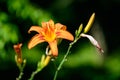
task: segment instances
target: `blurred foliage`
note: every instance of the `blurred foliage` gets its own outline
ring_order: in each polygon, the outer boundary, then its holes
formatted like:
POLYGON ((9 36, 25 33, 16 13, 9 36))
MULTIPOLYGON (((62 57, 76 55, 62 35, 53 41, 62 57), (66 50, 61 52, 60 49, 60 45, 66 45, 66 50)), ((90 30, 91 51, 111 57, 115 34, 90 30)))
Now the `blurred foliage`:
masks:
MULTIPOLYGON (((26 77, 26 79, 35 68, 37 64, 37 61, 41 59, 41 55, 45 53, 45 49, 47 45, 46 43, 42 43, 41 45, 37 45, 37 46, 30 50, 28 50, 27 45, 28 42, 32 36, 32 34, 28 34, 27 32, 29 28, 33 25, 41 25, 42 20, 43 21, 47 21, 52 18, 55 22, 59 22, 68 26, 68 30, 72 33, 74 34, 74 31, 78 28, 81 23, 85 26, 91 14, 91 13, 95 12, 97 13, 96 17, 98 17, 95 19, 99 19, 98 22, 101 21, 105 24, 106 22, 110 24, 113 24, 108 22, 107 21, 112 18, 106 19, 104 19, 106 14, 108 13, 104 13, 107 10, 109 14, 110 12, 110 8, 112 7, 108 7, 114 3, 120 3, 120 1, 118 0, 111 0, 110 2, 107 0, 106 1, 102 0, 95 3, 93 0, 93 2, 88 0, 40 0, 42 1, 36 0, 0 0, 0 66, 0 70, 2 74, 1 76, 8 76, 7 78, 3 77, 4 79, 8 78, 14 80, 16 75, 17 76, 19 72, 17 72, 17 67, 15 63, 14 58, 15 53, 13 49, 13 45, 22 42, 23 44, 22 48, 23 58, 27 58, 27 67, 26 65, 27 70, 25 70, 26 73, 24 77, 26 77), (14 75, 8 75, 12 73, 14 75), (105 4, 107 7, 104 8, 105 4), (103 10, 104 12, 102 13, 101 13, 103 10)), ((88 40, 84 39, 80 40, 77 45, 76 43, 71 51, 71 52, 58 76, 58 80, 72 80, 72 78, 76 78, 84 80, 119 80, 120 78, 120 63, 119 65, 120 59, 120 50, 119 45, 114 46, 112 46, 107 42, 111 41, 113 45, 115 44, 119 44, 119 39, 113 39, 119 36, 118 32, 115 28, 115 32, 116 32, 118 36, 113 35, 113 37, 111 37, 111 31, 102 32, 105 36, 107 38, 102 38, 110 41, 106 41, 105 47, 107 46, 108 50, 103 54, 99 54, 95 47, 94 47, 90 44, 88 40), (108 51, 109 55, 107 53, 108 51)), ((59 54, 58 58, 51 62, 40 74, 36 75, 35 80, 39 79, 52 80, 55 70, 57 66, 63 57, 67 49, 67 47, 69 43, 68 41, 63 40, 59 47, 59 54), (47 75, 48 77, 45 76, 47 75)), ((109 26, 110 25, 104 27, 102 23, 100 27, 104 29, 103 31, 108 30, 109 26)), ((99 31, 95 30, 94 29, 94 33, 98 33, 97 34, 98 37, 100 35, 99 31)), ((114 25, 119 26, 117 25, 113 23, 114 25)))
POLYGON ((8 47, 7 44, 12 43, 14 43, 18 41, 18 37, 17 33, 18 35, 18 30, 16 25, 10 23, 9 20, 9 16, 6 14, 2 12, 0 14, 0 61, 1 63, 3 60, 3 63, 5 59, 6 61, 12 59, 8 57, 10 56, 7 55, 7 51, 8 52, 6 48, 8 47))
POLYGON ((42 9, 37 7, 37 5, 35 8, 35 5, 30 4, 28 0, 8 0, 7 2, 8 10, 11 14, 15 14, 17 16, 15 17, 20 17, 24 19, 28 19, 32 20, 32 22, 37 24, 40 25, 42 21, 46 21, 50 19, 51 17, 52 19, 52 15, 47 11, 43 10, 42 9))

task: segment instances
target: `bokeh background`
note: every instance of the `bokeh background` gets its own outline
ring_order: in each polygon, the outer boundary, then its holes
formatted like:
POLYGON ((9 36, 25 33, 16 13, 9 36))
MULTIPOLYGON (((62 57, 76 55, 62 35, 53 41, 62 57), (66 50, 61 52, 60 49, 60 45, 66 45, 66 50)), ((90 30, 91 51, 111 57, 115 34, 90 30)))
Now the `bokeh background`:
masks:
MULTIPOLYGON (((29 34, 27 33, 29 29, 32 25, 37 25, 41 26, 41 22, 44 21, 48 21, 52 18, 55 22, 55 23, 59 22, 67 26, 67 30, 71 32, 74 35, 76 28, 77 30, 79 26, 82 22, 84 27, 85 27, 89 19, 93 12, 95 12, 95 20, 90 31, 89 30, 88 34, 93 36, 100 44, 104 51, 104 54, 100 54, 96 48, 90 43, 88 39, 84 38, 82 38, 73 46, 69 55, 66 61, 62 67, 58 75, 57 80, 71 80, 75 79, 80 80, 119 80, 120 78, 120 36, 119 32, 120 32, 119 28, 120 10, 120 1, 118 0, 0 0, 0 78, 6 80, 15 80, 18 75, 19 75, 19 71, 18 67, 17 67, 14 59, 15 55, 15 52, 13 48, 13 45, 19 43, 23 43, 22 50, 22 57, 28 61, 24 70, 24 74, 22 80, 27 80, 30 76, 32 72, 36 69, 37 63, 41 58, 41 55, 45 53, 45 48, 46 50, 47 43, 42 43, 36 46, 30 50, 28 50, 27 45, 29 41, 34 34, 35 33, 29 34)), ((64 40, 63 40, 61 44, 58 46, 59 50, 59 54, 57 58, 53 61, 51 61, 47 67, 46 67, 40 72, 35 76, 34 80, 53 80, 53 77, 56 69, 67 50, 68 44, 69 46, 70 41, 64 40)))

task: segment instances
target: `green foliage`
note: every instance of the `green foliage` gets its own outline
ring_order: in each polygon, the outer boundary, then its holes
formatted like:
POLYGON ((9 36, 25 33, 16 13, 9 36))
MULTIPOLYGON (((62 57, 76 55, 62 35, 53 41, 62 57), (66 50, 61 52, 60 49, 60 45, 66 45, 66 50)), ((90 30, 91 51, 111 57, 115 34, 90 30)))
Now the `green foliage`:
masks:
POLYGON ((5 60, 7 51, 6 52, 5 46, 6 48, 7 44, 11 43, 15 43, 18 42, 18 29, 16 25, 12 24, 8 21, 9 19, 8 15, 2 12, 0 14, 0 57, 5 60))
POLYGON ((23 19, 28 19, 32 20, 32 22, 37 24, 40 25, 42 21, 46 21, 52 18, 53 18, 50 12, 44 10, 39 7, 39 8, 33 4, 32 5, 29 1, 25 0, 8 0, 8 2, 7 3, 9 12, 16 15, 16 17, 19 17, 23 19))

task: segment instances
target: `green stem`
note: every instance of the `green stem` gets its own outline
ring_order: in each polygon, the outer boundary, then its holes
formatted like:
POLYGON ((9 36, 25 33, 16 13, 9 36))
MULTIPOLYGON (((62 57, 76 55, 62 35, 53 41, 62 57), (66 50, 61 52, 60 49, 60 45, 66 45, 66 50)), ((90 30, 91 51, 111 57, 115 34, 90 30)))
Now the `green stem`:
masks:
POLYGON ((18 77, 18 78, 15 79, 17 80, 21 80, 21 79, 23 75, 23 68, 22 67, 18 68, 20 69, 20 73, 18 77))
POLYGON ((68 55, 70 51, 70 49, 71 49, 73 44, 75 44, 80 37, 78 38, 77 38, 72 42, 70 43, 66 53, 63 58, 58 67, 55 73, 54 78, 53 80, 56 80, 58 73, 61 68, 63 64, 66 60, 66 58, 68 55))
POLYGON ((21 80, 23 73, 24 72, 20 72, 20 74, 18 78, 15 80, 21 80))
POLYGON ((33 73, 32 71, 31 77, 27 80, 33 80, 35 75, 43 69, 45 67, 40 67, 42 68, 37 68, 33 73))
POLYGON ((24 73, 23 73, 25 65, 26 65, 26 60, 24 58, 23 63, 24 64, 16 62, 20 72, 18 78, 17 76, 16 80, 21 80, 22 77, 24 73))
POLYGON ((36 70, 33 72, 32 73, 29 79, 27 80, 33 80, 35 75, 39 72, 45 67, 47 66, 51 58, 52 57, 48 56, 45 58, 44 54, 41 59, 42 60, 38 62, 36 70))
POLYGON ((31 74, 31 77, 27 80, 33 80, 34 76, 40 71, 37 70, 35 71, 31 74))

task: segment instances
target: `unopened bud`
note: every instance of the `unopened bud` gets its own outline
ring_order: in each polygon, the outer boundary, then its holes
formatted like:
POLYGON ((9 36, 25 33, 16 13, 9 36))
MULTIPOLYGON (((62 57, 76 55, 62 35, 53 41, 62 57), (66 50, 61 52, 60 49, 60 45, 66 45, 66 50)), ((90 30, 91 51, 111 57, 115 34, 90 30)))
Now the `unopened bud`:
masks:
POLYGON ((13 46, 14 50, 15 50, 16 54, 15 58, 16 62, 21 64, 23 62, 22 57, 22 53, 21 49, 22 43, 20 43, 18 44, 13 46))
POLYGON ((84 29, 84 33, 87 33, 90 29, 93 23, 95 17, 95 13, 93 13, 90 18, 85 28, 84 29))
POLYGON ((82 32, 81 37, 87 37, 94 46, 98 48, 101 53, 105 52, 103 50, 98 43, 92 36, 85 34, 84 35, 82 32))

